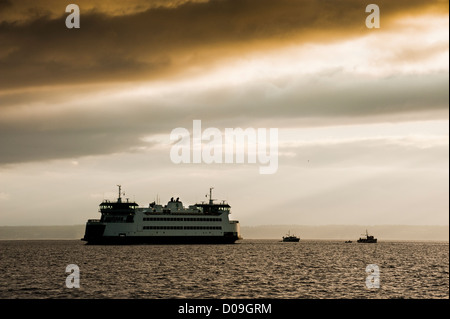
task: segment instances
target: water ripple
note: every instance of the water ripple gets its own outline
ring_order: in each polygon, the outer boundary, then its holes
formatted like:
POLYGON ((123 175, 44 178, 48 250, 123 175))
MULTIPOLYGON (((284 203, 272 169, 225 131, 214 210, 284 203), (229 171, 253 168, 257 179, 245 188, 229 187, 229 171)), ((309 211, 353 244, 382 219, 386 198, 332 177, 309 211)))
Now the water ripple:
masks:
POLYGON ((245 240, 234 245, 216 246, 212 245, 122 246, 87 246, 78 241, 0 241, 0 298, 212 298, 216 299, 231 298, 377 298, 401 299, 406 298, 449 298, 449 243, 423 242, 381 242, 375 245, 349 244, 333 241, 302 241, 298 243, 284 243, 268 240, 245 240), (77 264, 80 268, 80 289, 65 288, 65 269, 68 264, 77 264), (380 270, 380 289, 367 289, 365 282, 368 275, 365 271, 367 264, 377 264, 380 270))

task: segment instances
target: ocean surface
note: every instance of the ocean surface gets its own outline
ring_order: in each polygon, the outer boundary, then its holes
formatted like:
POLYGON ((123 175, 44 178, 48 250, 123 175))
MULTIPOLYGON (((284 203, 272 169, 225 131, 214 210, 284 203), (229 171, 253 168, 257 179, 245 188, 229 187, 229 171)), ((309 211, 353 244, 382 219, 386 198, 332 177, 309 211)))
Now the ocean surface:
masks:
POLYGON ((298 243, 284 243, 274 240, 244 240, 232 245, 148 245, 126 246, 89 246, 78 240, 34 240, 0 241, 0 298, 56 298, 73 299, 100 298, 151 299, 168 298, 209 299, 238 298, 301 299, 305 298, 348 299, 425 298, 449 298, 449 242, 380 242, 376 244, 345 243, 341 241, 323 241, 303 240, 298 243), (71 275, 65 268, 71 263, 79 267, 79 288, 66 288, 66 278, 71 275), (366 278, 374 275, 365 271, 369 264, 376 265, 379 271, 379 287, 367 288, 366 278))

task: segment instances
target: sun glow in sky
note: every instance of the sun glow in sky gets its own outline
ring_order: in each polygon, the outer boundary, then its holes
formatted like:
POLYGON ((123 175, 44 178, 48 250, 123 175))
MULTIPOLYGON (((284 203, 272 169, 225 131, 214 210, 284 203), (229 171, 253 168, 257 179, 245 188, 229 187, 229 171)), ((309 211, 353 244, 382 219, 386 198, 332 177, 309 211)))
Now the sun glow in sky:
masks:
POLYGON ((89 218, 96 218, 98 201, 114 196, 115 185, 119 184, 143 207, 159 195, 163 202, 173 196, 182 198, 186 205, 201 200, 208 188, 214 185, 217 197, 231 202, 233 217, 245 225, 278 224, 381 224, 448 225, 449 139, 448 105, 449 51, 448 1, 380 1, 381 29, 365 28, 365 5, 356 0, 321 3, 307 0, 134 1, 132 6, 113 0, 96 5, 84 0, 79 1, 82 22, 80 30, 69 30, 64 26, 65 10, 57 1, 2 0, 0 4, 0 176, 0 225, 53 225, 82 224, 89 218), (192 131, 193 120, 202 120, 202 128, 277 128, 279 132, 279 167, 274 175, 261 175, 254 164, 174 164, 170 158, 170 131, 180 127, 192 131))

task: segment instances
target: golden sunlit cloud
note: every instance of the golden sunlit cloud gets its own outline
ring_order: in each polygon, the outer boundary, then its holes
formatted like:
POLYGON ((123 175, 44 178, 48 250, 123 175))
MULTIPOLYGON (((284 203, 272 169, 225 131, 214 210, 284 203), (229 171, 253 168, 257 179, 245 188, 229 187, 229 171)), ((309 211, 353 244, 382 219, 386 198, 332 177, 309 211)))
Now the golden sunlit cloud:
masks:
POLYGON ((235 198, 247 222, 256 216, 271 222, 273 210, 278 205, 287 212, 292 202, 318 214, 280 215, 286 221, 321 223, 326 222, 340 222, 339 213, 347 213, 345 222, 370 222, 382 209, 388 216, 379 223, 396 223, 406 220, 400 209, 407 210, 417 223, 448 224, 448 162, 449 44, 448 0, 380 0, 381 24, 380 29, 368 29, 365 24, 367 3, 357 0, 335 1, 285 0, 188 0, 76 1, 81 11, 81 28, 76 30, 65 28, 65 5, 58 1, 0 0, 0 210, 3 224, 45 223, 18 204, 28 196, 41 204, 35 208, 53 222, 55 216, 66 222, 83 223, 92 207, 111 185, 127 184, 145 199, 150 191, 173 192, 174 188, 194 196, 193 180, 201 187, 215 181, 235 198), (191 129, 193 120, 201 120, 205 128, 279 128, 279 169, 273 176, 262 178, 253 165, 176 165, 170 161, 170 132, 177 127, 191 129), (348 198, 357 193, 364 207, 369 207, 367 215, 361 215, 360 208, 348 198), (261 200, 255 207, 239 196, 244 191, 261 200), (366 189, 393 199, 380 203, 366 189), (49 193, 55 194, 62 206, 56 205, 49 193), (61 206, 67 207, 67 217, 61 217, 61 206), (331 203, 323 203, 322 198, 332 198, 331 203), (410 204, 411 197, 417 199, 416 204, 410 204))
MULTIPOLYGON (((170 2, 168 7, 160 6, 158 2, 149 2, 149 6, 136 5, 136 12, 132 14, 126 8, 123 15, 109 14, 113 12, 121 13, 120 5, 105 5, 105 10, 82 12, 83 27, 76 30, 66 29, 64 23, 65 12, 61 9, 61 16, 58 20, 45 15, 24 25, 6 22, 0 25, 2 37, 0 85, 5 89, 10 88, 58 84, 98 83, 124 81, 156 80, 191 70, 207 71, 212 63, 222 63, 223 59, 280 48, 304 44, 344 42, 363 35, 377 34, 379 30, 375 31, 366 28, 364 7, 359 0, 349 0, 344 3, 283 0, 275 2, 271 0, 244 0, 240 1, 186 1, 170 2)), ((396 32, 396 22, 403 16, 413 18, 428 15, 447 15, 448 3, 436 1, 382 1, 378 4, 383 8, 383 33, 396 32)), ((14 3, 5 0, 2 10, 44 11, 33 7, 29 1, 14 3)), ((53 2, 48 2, 48 8, 54 8, 53 2)))

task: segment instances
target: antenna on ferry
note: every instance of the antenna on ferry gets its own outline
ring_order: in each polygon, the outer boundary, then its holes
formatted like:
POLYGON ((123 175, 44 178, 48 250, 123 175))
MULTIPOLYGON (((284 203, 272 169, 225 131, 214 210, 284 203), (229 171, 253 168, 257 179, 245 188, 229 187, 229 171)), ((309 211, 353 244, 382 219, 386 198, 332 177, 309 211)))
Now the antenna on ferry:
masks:
POLYGON ((119 193, 118 202, 121 202, 121 185, 117 185, 119 189, 119 193))
POLYGON ((213 205, 212 192, 212 190, 215 188, 211 187, 210 188, 210 194, 209 205, 213 205))

